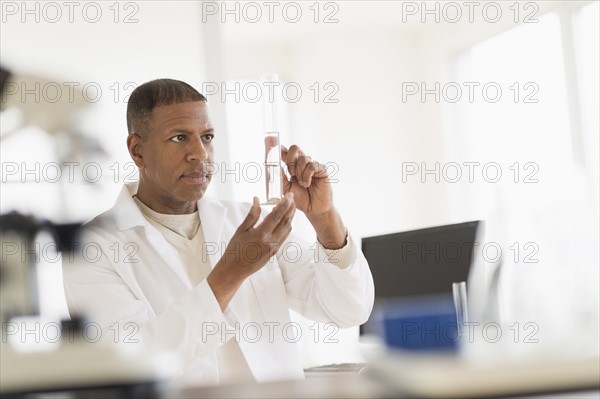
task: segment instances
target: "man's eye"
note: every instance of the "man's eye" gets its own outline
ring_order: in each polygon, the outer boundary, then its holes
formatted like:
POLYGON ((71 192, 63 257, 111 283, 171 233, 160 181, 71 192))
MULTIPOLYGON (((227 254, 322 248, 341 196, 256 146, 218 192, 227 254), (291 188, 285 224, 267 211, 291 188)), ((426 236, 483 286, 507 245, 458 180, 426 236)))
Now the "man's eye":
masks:
POLYGON ((213 140, 214 139, 214 135, 212 134, 207 134, 203 136, 203 140, 209 142, 213 140))
POLYGON ((179 135, 177 135, 171 138, 170 140, 176 142, 182 142, 186 140, 186 136, 181 134, 179 135))

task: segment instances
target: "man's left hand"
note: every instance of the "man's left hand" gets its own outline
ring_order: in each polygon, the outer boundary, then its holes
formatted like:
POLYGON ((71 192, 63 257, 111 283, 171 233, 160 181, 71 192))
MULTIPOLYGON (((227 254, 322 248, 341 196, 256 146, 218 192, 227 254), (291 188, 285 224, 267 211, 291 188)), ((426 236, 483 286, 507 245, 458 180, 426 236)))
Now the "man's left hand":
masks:
POLYGON ((283 186, 283 192, 286 193, 291 191, 294 195, 296 207, 302 211, 309 217, 327 213, 333 209, 331 184, 328 177, 326 167, 313 160, 307 155, 296 145, 293 145, 288 149, 282 146, 282 160, 286 165, 291 178, 288 180, 284 173, 282 174, 283 186))

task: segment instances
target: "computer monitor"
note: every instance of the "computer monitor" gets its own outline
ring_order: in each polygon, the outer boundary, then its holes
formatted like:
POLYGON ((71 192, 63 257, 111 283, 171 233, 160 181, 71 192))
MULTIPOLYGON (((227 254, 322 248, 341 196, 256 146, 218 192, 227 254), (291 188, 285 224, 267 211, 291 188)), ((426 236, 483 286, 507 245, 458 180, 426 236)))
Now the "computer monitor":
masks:
POLYGON ((362 250, 369 264, 374 280, 376 301, 385 298, 402 298, 426 295, 445 294, 452 295, 452 283, 467 281, 473 254, 479 220, 464 223, 441 226, 365 238, 362 239, 362 250))

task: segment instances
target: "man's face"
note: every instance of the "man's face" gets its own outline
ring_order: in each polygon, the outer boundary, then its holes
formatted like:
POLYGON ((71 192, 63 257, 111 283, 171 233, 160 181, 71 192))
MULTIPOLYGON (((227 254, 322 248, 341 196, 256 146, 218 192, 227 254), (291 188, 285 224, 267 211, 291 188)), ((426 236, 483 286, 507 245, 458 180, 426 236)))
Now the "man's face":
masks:
POLYGON ((159 106, 153 110, 153 119, 149 131, 141 133, 142 138, 136 135, 128 141, 130 151, 140 171, 140 186, 137 194, 141 201, 156 211, 162 213, 189 213, 195 210, 197 200, 203 196, 212 177, 210 173, 213 160, 213 143, 214 131, 208 115, 207 107, 204 102, 198 101, 159 106))

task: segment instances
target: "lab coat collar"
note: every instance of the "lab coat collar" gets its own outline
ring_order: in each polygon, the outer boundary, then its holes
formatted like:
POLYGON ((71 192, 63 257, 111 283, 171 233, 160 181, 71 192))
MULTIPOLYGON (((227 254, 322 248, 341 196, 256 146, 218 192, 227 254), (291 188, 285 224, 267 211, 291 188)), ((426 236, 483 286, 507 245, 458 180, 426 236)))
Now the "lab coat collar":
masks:
MULTIPOLYGON (((146 227, 148 224, 142 212, 138 207, 133 199, 138 189, 138 182, 126 183, 123 187, 112 210, 115 222, 120 231, 131 229, 137 226, 146 227)), ((227 208, 219 201, 204 195, 198 202, 198 212, 202 229, 206 243, 215 244, 219 249, 221 245, 221 235, 227 212, 227 208)), ((217 263, 219 251, 213 251, 209 253, 210 263, 212 267, 217 263)))
MULTIPOLYGON (((113 216, 119 230, 122 231, 133 228, 137 226, 145 226, 146 222, 145 218, 133 199, 138 189, 138 181, 131 183, 126 183, 122 189, 112 210, 114 214, 113 216)), ((226 212, 225 206, 215 199, 205 196, 198 201, 199 215, 201 222, 205 227, 203 231, 207 242, 219 243, 226 212)))
POLYGON ((113 208, 114 216, 115 221, 119 230, 122 231, 138 226, 145 226, 146 222, 144 217, 141 211, 135 203, 133 196, 137 193, 138 187, 138 182, 126 183, 122 189, 113 208))
MULTIPOLYGON (((173 270, 177 274, 188 289, 192 288, 186 274, 185 267, 180 262, 173 249, 167 243, 165 239, 145 218, 133 199, 133 195, 137 194, 138 182, 133 183, 126 183, 118 197, 115 205, 110 211, 119 230, 123 231, 140 226, 144 228, 145 235, 152 246, 157 250, 161 257, 173 270)), ((199 215, 206 243, 220 243, 227 208, 217 200, 207 197, 203 197, 198 202, 199 215)), ((211 269, 219 259, 219 251, 208 252, 211 269)))
POLYGON ((212 198, 211 198, 205 196, 198 201, 199 216, 200 218, 202 231, 204 235, 205 243, 209 257, 211 268, 215 266, 217 261, 220 259, 220 251, 208 251, 208 246, 212 244, 217 246, 217 248, 221 248, 222 233, 227 209, 222 203, 212 198))

